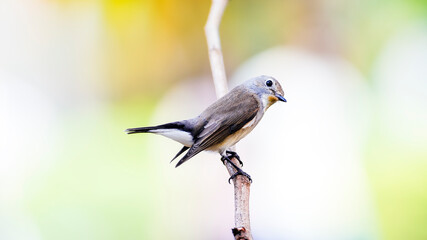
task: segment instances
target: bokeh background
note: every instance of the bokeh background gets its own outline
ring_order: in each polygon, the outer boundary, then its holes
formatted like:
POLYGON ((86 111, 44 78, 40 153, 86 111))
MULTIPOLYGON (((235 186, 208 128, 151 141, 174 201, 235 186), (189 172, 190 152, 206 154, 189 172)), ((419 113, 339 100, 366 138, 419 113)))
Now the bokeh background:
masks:
MULTIPOLYGON (((176 170, 169 161, 180 148, 180 144, 156 135, 125 135, 123 129, 194 117, 215 99, 203 29, 211 1, 138 0, 0 0, 0 240, 19 239, 232 239, 233 215, 233 188, 227 182, 228 176, 216 153, 202 153, 176 170)), ((415 0, 302 0, 232 0, 227 7, 221 27, 222 45, 230 87, 259 74, 274 75, 283 85, 288 102, 271 107, 257 128, 238 145, 238 151, 245 163, 244 170, 252 175, 251 208, 253 234, 256 239, 358 239, 427 240, 427 2, 415 0)))

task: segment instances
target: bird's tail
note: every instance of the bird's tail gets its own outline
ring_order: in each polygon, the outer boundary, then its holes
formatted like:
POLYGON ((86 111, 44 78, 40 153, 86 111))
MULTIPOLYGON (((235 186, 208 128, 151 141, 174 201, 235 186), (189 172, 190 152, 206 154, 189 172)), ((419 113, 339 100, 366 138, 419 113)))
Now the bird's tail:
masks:
POLYGON ((190 131, 186 129, 185 130, 185 126, 183 122, 172 122, 170 123, 164 124, 156 126, 146 127, 130 128, 125 130, 125 132, 128 134, 139 133, 144 133, 149 132, 156 133, 160 130, 161 131, 163 130, 174 129, 186 131, 190 131))
POLYGON ((143 133, 152 133, 164 136, 176 141, 186 146, 191 146, 193 143, 193 136, 191 133, 191 129, 185 125, 187 121, 182 121, 180 122, 174 122, 156 126, 145 127, 131 128, 125 130, 126 134, 143 133))
POLYGON ((125 131, 127 134, 142 133, 150 132, 152 130, 157 129, 153 127, 139 127, 137 128, 130 128, 125 130, 125 131))

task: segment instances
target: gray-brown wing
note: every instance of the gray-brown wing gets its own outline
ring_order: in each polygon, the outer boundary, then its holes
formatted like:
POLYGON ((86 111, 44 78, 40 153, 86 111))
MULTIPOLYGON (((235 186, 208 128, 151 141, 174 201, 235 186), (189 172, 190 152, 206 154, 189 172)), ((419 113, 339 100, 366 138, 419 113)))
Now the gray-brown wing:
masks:
POLYGON ((242 99, 234 104, 230 104, 227 108, 223 108, 215 109, 217 113, 213 115, 205 121, 204 128, 198 135, 195 140, 195 142, 183 158, 178 162, 177 167, 197 154, 204 150, 221 143, 225 138, 239 130, 254 118, 257 114, 260 107, 258 101, 253 96, 249 95, 248 97, 242 99))

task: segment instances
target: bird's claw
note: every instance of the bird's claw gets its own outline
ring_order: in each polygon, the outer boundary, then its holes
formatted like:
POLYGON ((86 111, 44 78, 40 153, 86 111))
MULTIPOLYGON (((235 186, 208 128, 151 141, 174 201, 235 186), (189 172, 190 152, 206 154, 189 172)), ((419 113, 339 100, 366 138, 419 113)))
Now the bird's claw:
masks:
MULTIPOLYGON (((232 151, 226 151, 227 157, 231 159, 232 158, 236 158, 241 166, 242 167, 243 167, 243 163, 240 158, 240 157, 236 152, 232 151)), ((223 161, 224 163, 224 160, 223 161)))
POLYGON ((250 182, 251 183, 252 183, 252 179, 251 179, 250 175, 240 169, 238 170, 237 171, 237 172, 232 175, 228 180, 229 184, 231 184, 231 180, 232 180, 239 175, 245 176, 250 182))
POLYGON ((243 164, 236 152, 228 151, 226 151, 226 155, 221 157, 221 160, 225 166, 225 161, 229 162, 230 164, 236 171, 228 180, 228 181, 231 185, 231 180, 233 180, 236 176, 240 175, 245 176, 252 184, 252 180, 250 176, 250 175, 245 172, 229 159, 233 157, 236 158, 243 167, 243 164))

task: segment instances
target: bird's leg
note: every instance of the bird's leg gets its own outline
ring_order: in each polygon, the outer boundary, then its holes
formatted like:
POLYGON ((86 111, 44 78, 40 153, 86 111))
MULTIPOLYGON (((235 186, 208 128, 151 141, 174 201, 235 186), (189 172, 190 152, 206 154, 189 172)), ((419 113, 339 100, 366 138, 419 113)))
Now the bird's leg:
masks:
POLYGON ((241 175, 247 177, 250 182, 252 183, 252 179, 251 179, 250 175, 245 172, 240 168, 232 162, 228 156, 229 155, 225 155, 224 157, 223 155, 221 159, 225 165, 225 161, 229 162, 236 170, 236 174, 235 172, 229 179, 228 182, 231 183, 230 181, 236 177, 236 176, 241 175))
POLYGON ((227 150, 226 153, 227 155, 230 159, 234 157, 235 158, 240 162, 238 163, 242 166, 240 167, 243 167, 243 163, 240 158, 239 156, 236 152, 227 150))

